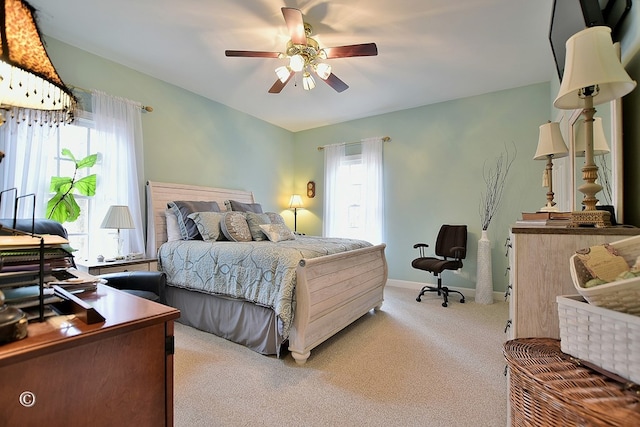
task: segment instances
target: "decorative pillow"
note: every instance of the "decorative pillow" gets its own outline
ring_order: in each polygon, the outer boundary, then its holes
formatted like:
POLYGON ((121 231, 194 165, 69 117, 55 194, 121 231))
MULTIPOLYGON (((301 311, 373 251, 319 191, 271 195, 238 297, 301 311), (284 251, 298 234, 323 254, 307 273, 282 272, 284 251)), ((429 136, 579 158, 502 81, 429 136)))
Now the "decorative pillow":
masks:
POLYGON ((259 226, 271 242, 277 242, 287 240, 295 240, 295 235, 290 231, 286 225, 282 224, 265 224, 259 226))
POLYGON ((216 201, 174 201, 168 203, 168 208, 174 211, 176 215, 182 239, 187 240, 201 240, 202 238, 194 221, 187 216, 190 214, 196 212, 221 212, 216 201))
POLYGON ((263 213, 262 206, 258 203, 243 203, 233 200, 225 200, 225 205, 228 211, 247 212, 259 213, 263 213))
POLYGON ((270 220, 270 223, 275 224, 285 224, 284 218, 279 214, 274 212, 268 212, 267 211, 266 216, 267 214, 270 220))
POLYGON ((194 221, 203 240, 208 241, 224 240, 224 235, 221 229, 221 222, 224 216, 224 213, 216 212, 197 212, 188 215, 188 217, 194 221))
POLYGON ((255 241, 260 241, 267 240, 267 236, 265 235, 259 225, 267 224, 271 223, 270 217, 265 213, 259 213, 247 212, 246 214, 245 212, 247 223, 249 227, 252 238, 255 241))
POLYGON ((247 242, 252 240, 251 233, 244 213, 238 212, 225 212, 222 220, 220 224, 222 232, 228 240, 238 242, 247 242))
POLYGON ((172 241, 181 240, 182 238, 179 227, 177 217, 173 210, 167 208, 165 211, 166 224, 167 236, 167 241, 172 241))

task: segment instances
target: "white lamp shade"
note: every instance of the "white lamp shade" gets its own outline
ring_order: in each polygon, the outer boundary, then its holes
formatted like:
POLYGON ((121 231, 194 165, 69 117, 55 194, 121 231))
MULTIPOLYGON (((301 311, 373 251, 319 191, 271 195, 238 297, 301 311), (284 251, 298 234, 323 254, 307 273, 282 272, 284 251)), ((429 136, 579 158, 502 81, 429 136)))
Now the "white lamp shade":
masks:
POLYGON ((305 73, 302 80, 303 84, 303 88, 306 90, 310 90, 314 88, 315 88, 315 81, 312 76, 308 73, 305 73))
POLYGON ((557 159, 568 155, 568 149, 563 139, 561 132, 560 127, 558 122, 550 122, 539 126, 539 139, 536 152, 534 156, 534 160, 545 160, 550 155, 557 159))
POLYGON ((283 83, 284 83, 289 79, 291 72, 290 68, 286 66, 281 66, 277 68, 276 67, 275 72, 279 80, 283 83))
POLYGON ((330 76, 331 72, 332 69, 330 65, 326 63, 318 63, 316 67, 316 72, 319 77, 324 80, 325 80, 330 76))
POLYGON ((131 229, 135 228, 135 226, 131 215, 128 206, 124 205, 111 205, 101 225, 101 228, 110 229, 131 229))
MULTIPOLYGON (((609 153, 610 151, 605 135, 601 117, 595 117, 593 124, 593 155, 601 155, 609 153)), ((584 129, 585 128, 583 118, 577 122, 577 129, 575 143, 575 155, 578 157, 585 157, 585 151, 586 135, 584 129)))
POLYGON ((290 201, 289 208, 304 208, 301 196, 297 194, 295 194, 291 196, 290 201))
POLYGON ((604 26, 595 26, 583 30, 570 37, 566 43, 566 56, 564 73, 558 95, 554 102, 555 107, 561 109, 575 109, 584 107, 584 100, 579 95, 580 89, 598 85, 598 92, 593 98, 593 104, 596 105, 622 97, 633 90, 637 83, 631 79, 620 62, 611 38, 611 28, 604 26))
POLYGON ((296 72, 302 71, 304 67, 305 63, 304 59, 301 55, 297 54, 292 56, 291 56, 289 65, 292 70, 296 72))

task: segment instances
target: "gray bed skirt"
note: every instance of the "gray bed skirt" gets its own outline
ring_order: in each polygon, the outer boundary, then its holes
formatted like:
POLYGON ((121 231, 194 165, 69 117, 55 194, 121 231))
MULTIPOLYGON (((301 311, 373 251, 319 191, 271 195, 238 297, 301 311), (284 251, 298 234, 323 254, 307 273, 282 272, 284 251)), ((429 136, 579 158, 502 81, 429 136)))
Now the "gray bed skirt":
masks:
POLYGON ((171 286, 166 286, 166 298, 169 305, 180 310, 181 314, 178 322, 213 334, 242 345, 262 354, 280 356, 280 351, 283 340, 279 330, 280 323, 273 309, 242 300, 197 292, 171 286))

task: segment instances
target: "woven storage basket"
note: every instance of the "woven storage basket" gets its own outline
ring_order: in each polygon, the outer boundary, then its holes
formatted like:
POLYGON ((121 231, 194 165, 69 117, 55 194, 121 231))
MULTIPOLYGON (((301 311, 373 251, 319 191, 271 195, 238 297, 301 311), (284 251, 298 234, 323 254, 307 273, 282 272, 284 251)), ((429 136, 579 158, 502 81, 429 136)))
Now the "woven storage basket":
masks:
MULTIPOLYGON (((629 279, 616 281, 588 288, 582 286, 593 277, 584 266, 581 260, 574 254, 570 259, 570 271, 576 291, 585 298, 588 302, 597 306, 629 314, 640 315, 640 277, 629 279)), ((630 266, 634 265, 638 256, 640 256, 640 236, 636 236, 609 244, 616 249, 617 253, 623 257, 630 266)))
POLYGON ((585 302, 581 296, 557 296, 561 344, 562 352, 591 363, 605 370, 616 374, 635 383, 640 384, 640 317, 596 306, 585 302))
POLYGON ((511 425, 515 427, 528 426, 635 426, 640 425, 640 397, 625 389, 623 385, 578 364, 560 351, 558 340, 546 338, 523 338, 505 342, 503 352, 509 368, 509 396, 511 425))

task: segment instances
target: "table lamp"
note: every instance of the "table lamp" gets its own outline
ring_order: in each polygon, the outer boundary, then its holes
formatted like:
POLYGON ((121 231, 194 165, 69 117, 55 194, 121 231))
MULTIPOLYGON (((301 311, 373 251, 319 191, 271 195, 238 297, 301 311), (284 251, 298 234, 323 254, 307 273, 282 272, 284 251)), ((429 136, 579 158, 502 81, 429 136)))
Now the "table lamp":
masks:
POLYGON ((117 229, 117 244, 118 246, 117 259, 125 258, 122 253, 123 239, 121 239, 120 230, 123 229, 134 229, 135 227, 129 208, 125 205, 111 205, 101 224, 101 228, 108 229, 117 229))
POLYGON ((559 211, 554 200, 553 186, 552 181, 553 158, 560 158, 568 155, 568 149, 562 137, 559 123, 555 122, 549 122, 539 127, 539 139, 537 149, 533 159, 536 160, 547 160, 546 167, 544 173, 543 185, 548 187, 547 198, 547 203, 539 210, 545 212, 552 212, 559 211))
POLYGON ((583 202, 584 210, 572 212, 570 227, 587 226, 603 227, 611 225, 609 212, 596 209, 597 200, 596 195, 603 187, 596 183, 598 168, 594 162, 593 118, 596 110, 593 106, 625 96, 635 88, 636 82, 631 79, 620 62, 611 38, 611 28, 603 26, 594 26, 583 30, 570 37, 566 43, 566 53, 565 68, 558 95, 554 102, 554 107, 566 110, 581 109, 584 116, 585 148, 585 163, 582 169, 584 183, 577 189, 584 194, 583 202))
POLYGON ((300 195, 295 194, 291 196, 290 201, 289 208, 294 210, 294 232, 297 232, 297 209, 302 208, 304 207, 302 201, 302 199, 300 195))
MULTIPOLYGON (((600 117, 594 117, 593 124, 593 155, 595 156, 607 154, 611 151, 606 139, 603 127, 602 118, 600 117)), ((584 120, 581 119, 577 121, 577 130, 575 140, 574 153, 576 157, 584 157, 586 150, 586 133, 584 120)))

